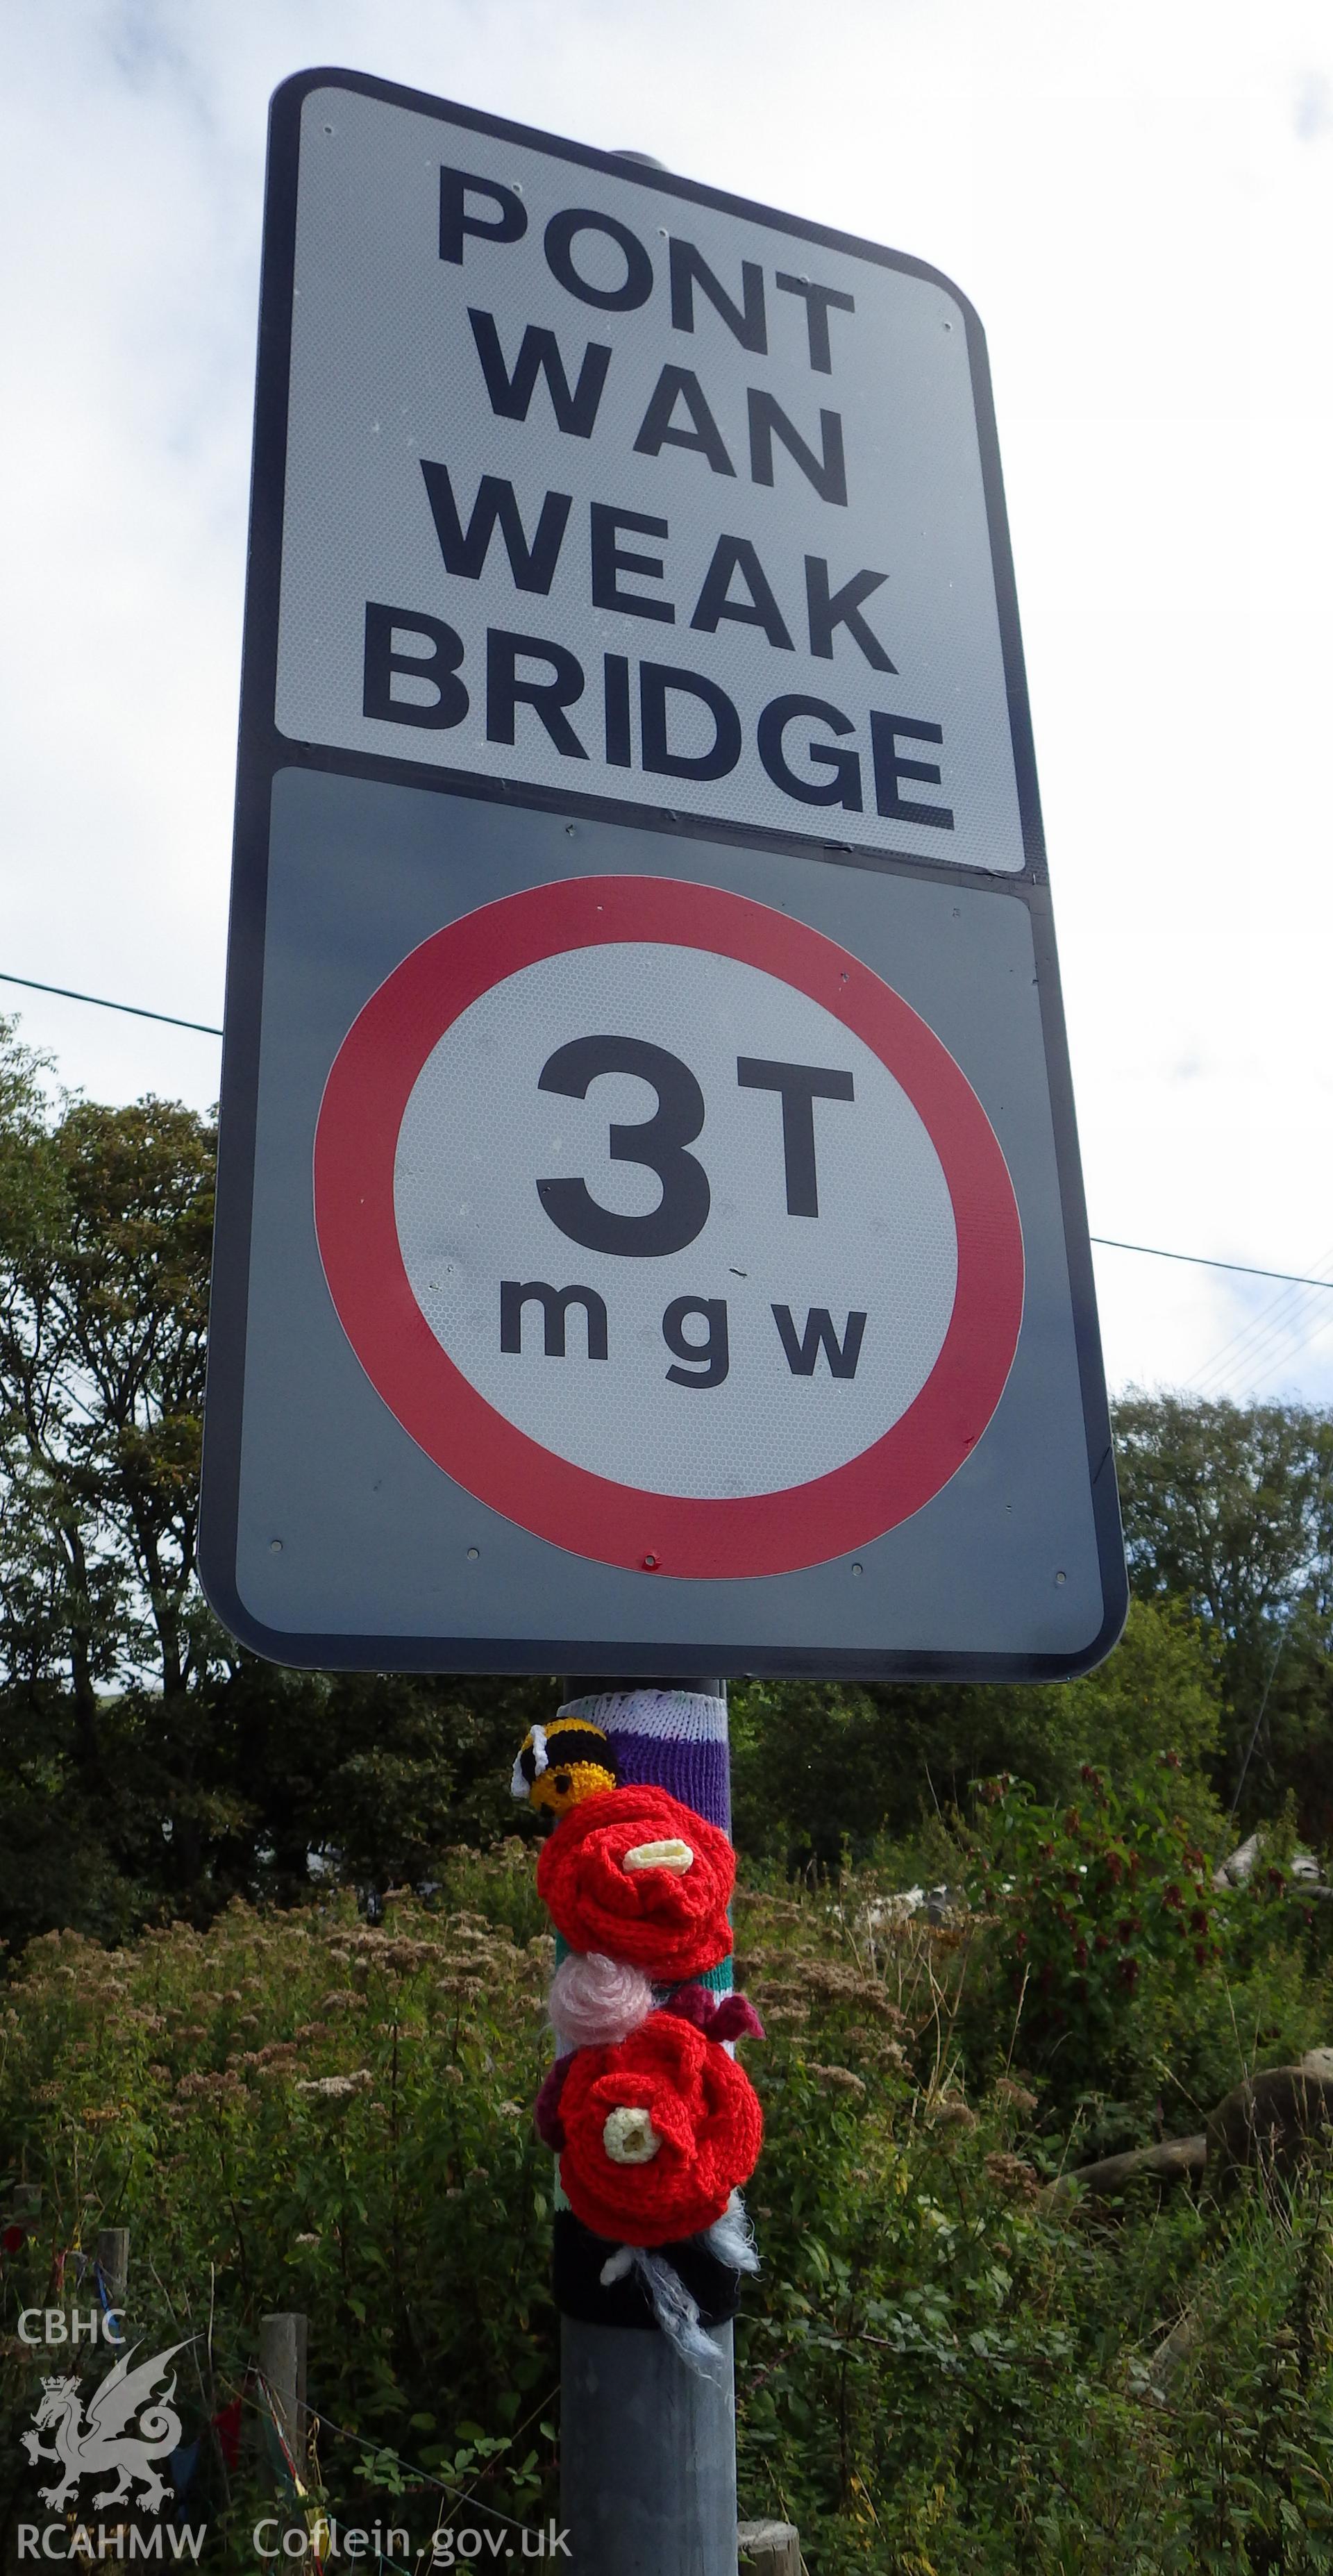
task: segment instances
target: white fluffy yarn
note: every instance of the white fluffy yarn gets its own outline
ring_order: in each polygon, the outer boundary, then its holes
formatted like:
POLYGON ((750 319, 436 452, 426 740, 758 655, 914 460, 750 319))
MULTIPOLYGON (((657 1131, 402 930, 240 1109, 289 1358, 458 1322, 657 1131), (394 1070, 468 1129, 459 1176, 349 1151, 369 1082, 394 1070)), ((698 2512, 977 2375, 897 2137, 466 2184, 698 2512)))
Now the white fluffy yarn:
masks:
POLYGON ((724 2367, 723 2354, 701 2324, 699 2307, 673 2266, 659 2253, 643 2247, 621 2245, 601 2267, 600 2280, 605 2287, 638 2270, 659 2327, 685 2364, 699 2376, 712 2379, 720 2378, 724 2367))
MULTIPOLYGON (((602 2265, 599 2279, 607 2288, 637 2269, 660 2329, 689 2368, 706 2379, 719 2376, 724 2365, 719 2348, 702 2325, 698 2306, 674 2267, 659 2251, 621 2244, 602 2265)), ((759 2258, 751 2226, 739 2191, 733 2191, 724 2215, 693 2241, 734 2270, 755 2274, 759 2269, 759 2258)))
POLYGON ((549 2018, 559 2040, 569 2048, 618 2043, 647 2019, 654 2006, 654 1988, 640 1969, 602 1954, 568 1954, 554 1974, 548 2001, 549 2018))
POLYGON ((752 2228, 739 2191, 733 2189, 726 2212, 708 2229, 701 2234, 698 2241, 719 2261, 740 2272, 754 2274, 760 2270, 759 2256, 752 2228))

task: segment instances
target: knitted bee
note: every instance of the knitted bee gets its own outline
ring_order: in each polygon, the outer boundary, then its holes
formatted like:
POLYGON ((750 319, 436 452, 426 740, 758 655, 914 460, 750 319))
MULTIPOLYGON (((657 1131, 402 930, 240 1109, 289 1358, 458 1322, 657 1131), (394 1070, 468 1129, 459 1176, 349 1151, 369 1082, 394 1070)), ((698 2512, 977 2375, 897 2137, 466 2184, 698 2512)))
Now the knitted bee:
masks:
POLYGON ((613 1749, 603 1731, 582 1717, 558 1715, 547 1728, 536 1724, 524 1740, 511 1774, 511 1793, 518 1799, 526 1798, 534 1808, 550 1812, 557 1820, 595 1793, 616 1788, 618 1775, 613 1749))

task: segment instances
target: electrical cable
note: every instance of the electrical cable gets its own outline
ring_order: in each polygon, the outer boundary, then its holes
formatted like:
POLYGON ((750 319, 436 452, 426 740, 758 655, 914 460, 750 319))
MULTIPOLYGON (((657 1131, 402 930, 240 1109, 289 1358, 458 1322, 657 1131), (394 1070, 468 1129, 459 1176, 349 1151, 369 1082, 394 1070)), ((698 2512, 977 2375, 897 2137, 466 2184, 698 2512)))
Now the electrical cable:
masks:
POLYGON ((1120 1249, 1133 1253, 1185 1263, 1195 1266, 1205 1266, 1292 1283, 1298 1286, 1333 1289, 1333 1278, 1317 1278, 1223 1260, 1208 1256, 1199 1256, 1105 1238, 1090 1236, 1089 1240, 1100 1247, 1120 1249))
POLYGON ((1289 1637, 1290 1630, 1285 1628, 1280 1636, 1267 1673, 1258 1711, 1235 1788, 1229 1812, 1233 1818, 1238 1811, 1240 1799, 1250 1762, 1256 1746, 1279 1662, 1289 1637))
MULTIPOLYGON (((1196 1389, 1205 1395, 1234 1381, 1239 1370, 1253 1368, 1262 1355, 1296 1334, 1298 1317, 1303 1321, 1311 1308, 1307 1290, 1313 1282, 1292 1283, 1239 1325, 1229 1338, 1210 1355, 1195 1376, 1196 1389)), ((1333 1247, 1321 1258, 1324 1269, 1333 1261, 1333 1247)), ((1310 1336, 1300 1334, 1301 1347, 1310 1336)))
MULTIPOLYGON (((1333 1278, 1314 1278, 1250 1265, 1109 1238, 1091 1236, 1090 1241, 1100 1248, 1117 1249, 1143 1256, 1277 1280, 1299 1287, 1333 1289, 1333 1278)), ((0 981, 11 984, 203 1034, 222 1037, 222 1028, 101 996, 95 996, 0 969, 0 981)))
POLYGON ((1211 1381, 1223 1395, 1229 1390, 1234 1400, 1238 1393, 1254 1387, 1260 1377, 1267 1376, 1313 1348, 1333 1317, 1316 1315, 1304 1300, 1296 1309, 1273 1319, 1268 1330, 1251 1340, 1220 1372, 1213 1371, 1211 1381))
POLYGON ((144 1007, 89 994, 0 970, 0 981, 87 1004, 218 1037, 224 1032, 214 1025, 198 1023, 144 1007))
POLYGON ((1243 1320, 1228 1339, 1208 1357, 1195 1377, 1196 1388, 1205 1393, 1228 1386, 1269 1344, 1280 1344, 1290 1327, 1295 1326, 1309 1292, 1288 1289, 1243 1320))

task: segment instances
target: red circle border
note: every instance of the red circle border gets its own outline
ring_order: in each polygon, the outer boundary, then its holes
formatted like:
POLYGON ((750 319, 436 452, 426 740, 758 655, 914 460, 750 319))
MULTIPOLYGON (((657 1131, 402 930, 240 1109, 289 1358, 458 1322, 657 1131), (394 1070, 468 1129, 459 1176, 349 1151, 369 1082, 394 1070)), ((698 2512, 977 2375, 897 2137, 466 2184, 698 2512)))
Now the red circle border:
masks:
POLYGON ((1010 1173, 986 1113, 954 1058, 915 1011, 860 960, 818 931, 748 897, 678 879, 596 877, 563 880, 507 896, 456 920, 412 950, 364 1005, 338 1050, 321 1101, 314 1148, 315 1226, 325 1277, 344 1331, 374 1387, 408 1434, 439 1467, 483 1503, 550 1543, 610 1565, 694 1579, 753 1577, 795 1571, 861 1547, 921 1509, 965 1463, 998 1405, 1017 1346, 1025 1283, 1021 1226, 1010 1173), (395 1221, 393 1183, 400 1123, 423 1063, 453 1021, 494 984, 549 956, 572 948, 645 942, 703 949, 753 966, 797 988, 838 1018, 886 1064, 924 1122, 946 1176, 957 1234, 957 1281, 950 1323, 930 1377, 897 1423, 857 1457, 805 1484, 757 1496, 705 1499, 656 1494, 602 1477, 546 1450, 492 1407, 441 1348, 417 1304, 406 1275, 395 1221))

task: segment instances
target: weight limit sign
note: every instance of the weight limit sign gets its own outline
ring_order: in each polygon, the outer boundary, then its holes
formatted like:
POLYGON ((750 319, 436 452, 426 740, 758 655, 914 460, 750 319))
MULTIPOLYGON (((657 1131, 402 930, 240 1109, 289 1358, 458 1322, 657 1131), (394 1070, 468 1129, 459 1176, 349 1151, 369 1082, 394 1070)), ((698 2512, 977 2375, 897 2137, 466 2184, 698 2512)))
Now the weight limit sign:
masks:
POLYGON ((915 1010, 852 953, 772 907, 714 888, 660 878, 601 876, 543 885, 471 911, 412 950, 366 1003, 335 1056, 314 1143, 319 1256, 341 1324, 372 1385, 419 1447, 459 1485, 521 1527, 577 1555, 618 1567, 703 1580, 793 1572, 867 1544, 929 1503, 980 1442, 1006 1384, 1023 1317, 1023 1245, 1014 1189, 990 1121, 957 1063, 915 1010))

